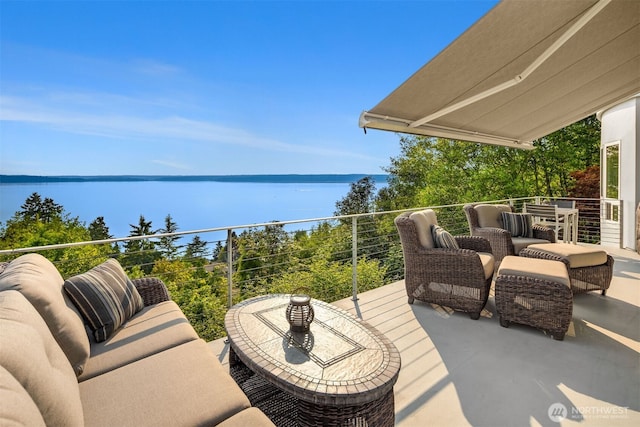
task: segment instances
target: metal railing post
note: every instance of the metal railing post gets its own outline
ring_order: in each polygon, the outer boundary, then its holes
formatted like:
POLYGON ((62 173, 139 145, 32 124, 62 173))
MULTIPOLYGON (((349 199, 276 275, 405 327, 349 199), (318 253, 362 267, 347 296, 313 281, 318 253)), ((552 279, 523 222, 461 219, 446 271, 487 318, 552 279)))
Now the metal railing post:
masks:
POLYGON ((233 265, 233 250, 232 233, 233 235, 232 229, 227 229, 227 272, 228 296, 228 308, 232 307, 233 303, 232 296, 233 285, 232 281, 233 265))
POLYGON ((357 255, 358 251, 358 245, 357 218, 355 215, 352 219, 352 277, 353 297, 353 301, 358 301, 357 292, 357 265, 358 259, 357 255))

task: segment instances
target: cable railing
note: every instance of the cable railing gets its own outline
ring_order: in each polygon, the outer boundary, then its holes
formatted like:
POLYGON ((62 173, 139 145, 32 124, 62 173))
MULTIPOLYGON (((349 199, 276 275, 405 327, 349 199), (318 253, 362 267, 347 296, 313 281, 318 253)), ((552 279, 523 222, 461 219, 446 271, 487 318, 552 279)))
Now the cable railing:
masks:
MULTIPOLYGON (((426 209, 422 207, 414 209, 242 225, 158 234, 0 250, 0 261, 7 261, 29 252, 38 252, 52 261, 65 278, 84 272, 109 258, 117 258, 131 278, 150 276, 158 277, 166 283, 173 298, 182 308, 203 338, 214 339, 224 335, 223 320, 227 308, 247 298, 267 293, 291 293, 302 287, 315 298, 330 301, 351 297, 355 300, 359 293, 403 279, 404 271, 402 250, 393 219, 403 212, 426 209)), ((600 199, 576 199, 576 207, 580 210, 578 234, 580 242, 598 243, 600 235, 600 199)), ((439 224, 455 235, 469 234, 469 230, 462 204, 429 207, 436 212, 439 224)), ((540 202, 540 198, 518 198, 514 199, 485 201, 481 203, 511 203, 519 213, 525 203, 540 202)))

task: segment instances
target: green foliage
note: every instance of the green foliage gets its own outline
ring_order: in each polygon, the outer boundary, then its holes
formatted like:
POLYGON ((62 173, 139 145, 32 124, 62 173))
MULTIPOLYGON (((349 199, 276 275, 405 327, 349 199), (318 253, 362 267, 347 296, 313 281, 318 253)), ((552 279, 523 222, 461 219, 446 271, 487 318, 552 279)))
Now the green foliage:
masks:
MULTIPOLYGON (((86 241, 91 240, 90 232, 77 217, 71 217, 62 207, 49 198, 42 199, 38 193, 34 193, 27 198, 19 211, 0 228, 0 249, 27 248, 86 241)), ((95 245, 42 251, 41 254, 56 264, 64 278, 88 269, 100 262, 106 260, 112 250, 108 245, 95 245)), ((2 260, 10 260, 19 255, 1 256, 2 260)))
POLYGON ((533 164, 536 175, 535 190, 536 194, 545 195, 550 197, 566 195, 573 184, 572 173, 599 164, 600 134, 600 123, 593 115, 585 119, 551 134, 535 142, 536 150, 534 151, 533 164))
POLYGON ((195 268, 190 262, 179 260, 163 260, 156 261, 152 274, 162 279, 168 287, 172 300, 178 304, 200 337, 208 341, 224 336, 224 317, 226 313, 226 293, 223 281, 219 275, 208 272, 203 268, 195 268))
POLYGON ((400 141, 401 155, 391 159, 391 165, 384 169, 389 173, 388 187, 378 193, 378 210, 387 210, 446 205, 475 201, 539 195, 549 197, 565 196, 574 183, 573 173, 597 164, 599 160, 600 132, 599 122, 592 116, 534 142, 535 150, 527 151, 518 149, 419 136, 402 136, 400 141))
MULTIPOLYGON (((277 293, 292 293, 301 288, 312 297, 326 301, 334 301, 351 296, 353 291, 352 280, 352 264, 336 262, 323 259, 317 259, 310 264, 306 270, 289 272, 275 278, 271 284, 270 291, 277 293)), ((363 259, 358 261, 357 269, 358 285, 358 292, 363 292, 386 284, 385 279, 385 269, 377 261, 363 259)))
POLYGON ((371 176, 366 176, 354 183, 350 183, 350 189, 347 195, 336 203, 336 210, 333 215, 337 216, 367 213, 372 211, 374 207, 375 197, 375 181, 371 176))
POLYGON ((238 257, 233 256, 237 261, 237 269, 234 276, 234 281, 240 285, 242 294, 252 295, 256 293, 256 289, 263 287, 255 278, 277 274, 289 261, 289 250, 291 239, 284 229, 283 225, 268 225, 261 229, 251 228, 240 234, 236 239, 238 257))

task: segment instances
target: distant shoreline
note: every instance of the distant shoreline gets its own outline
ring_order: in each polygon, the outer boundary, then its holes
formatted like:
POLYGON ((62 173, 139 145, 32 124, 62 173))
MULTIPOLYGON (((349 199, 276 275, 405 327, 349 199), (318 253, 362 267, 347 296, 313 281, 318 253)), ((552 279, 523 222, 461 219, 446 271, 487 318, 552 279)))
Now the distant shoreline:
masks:
POLYGON ((150 181, 173 182, 204 182, 208 181, 217 182, 224 182, 271 183, 353 183, 367 176, 371 177, 378 183, 385 183, 388 175, 382 174, 262 174, 248 175, 240 175, 111 175, 89 176, 47 176, 25 175, 0 175, 0 184, 50 183, 103 182, 141 182, 150 181))

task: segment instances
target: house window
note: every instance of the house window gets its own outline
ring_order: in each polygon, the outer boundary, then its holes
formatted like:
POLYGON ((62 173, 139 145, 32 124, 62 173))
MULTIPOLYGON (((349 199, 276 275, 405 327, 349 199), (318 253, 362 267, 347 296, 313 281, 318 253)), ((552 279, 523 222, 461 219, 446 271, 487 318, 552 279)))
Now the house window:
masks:
POLYGON ((620 146, 619 141, 604 145, 602 152, 602 159, 601 163, 602 167, 601 191, 604 199, 604 219, 615 222, 619 222, 619 203, 617 199, 619 199, 619 179, 620 175, 619 166, 619 148, 620 146))
POLYGON ((604 170, 603 195, 605 198, 618 199, 619 195, 619 142, 604 146, 604 170))

